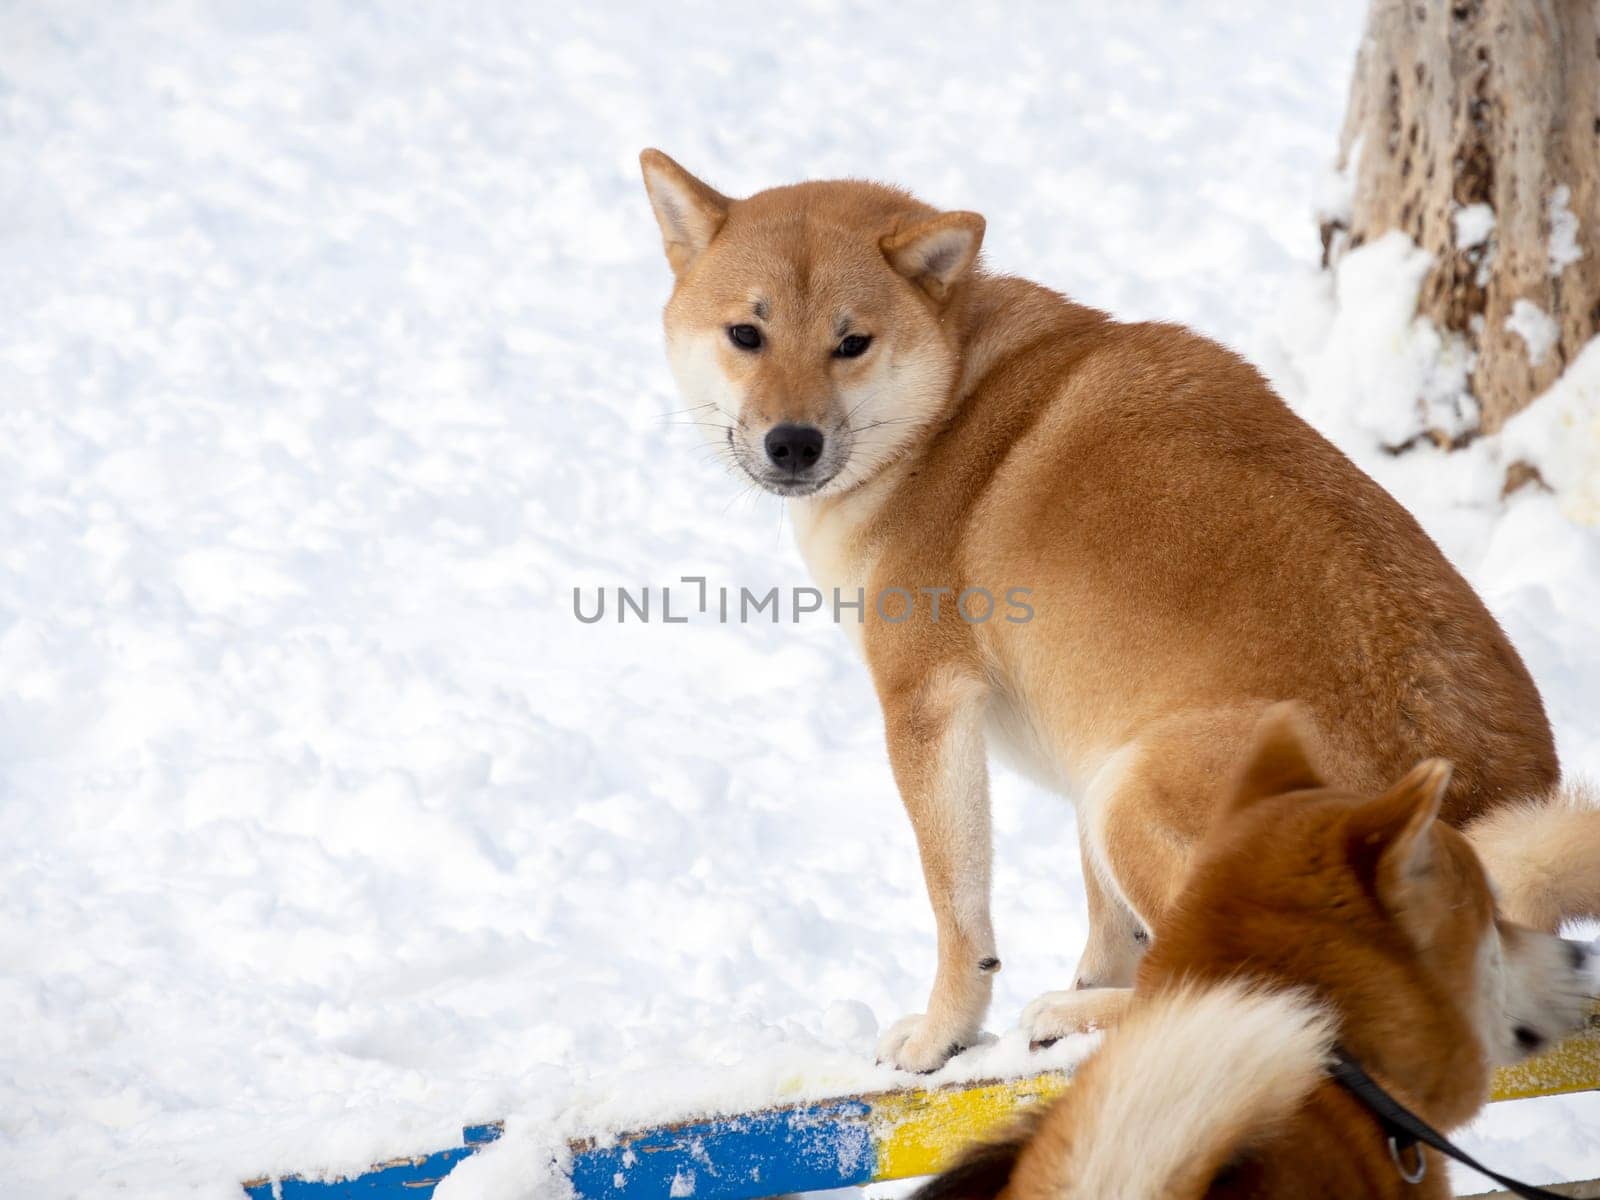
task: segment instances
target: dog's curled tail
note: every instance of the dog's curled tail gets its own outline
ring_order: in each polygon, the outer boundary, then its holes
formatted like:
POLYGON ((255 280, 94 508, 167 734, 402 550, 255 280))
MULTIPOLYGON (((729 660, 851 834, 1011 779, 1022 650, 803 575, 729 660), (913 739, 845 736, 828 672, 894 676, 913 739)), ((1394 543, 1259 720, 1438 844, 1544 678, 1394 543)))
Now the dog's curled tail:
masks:
POLYGON ((1496 888, 1502 914, 1519 923, 1554 933, 1565 919, 1600 916, 1600 795, 1592 785, 1567 783, 1546 799, 1498 808, 1473 822, 1464 830, 1496 888))
POLYGON ((917 1193, 916 1200, 983 1200, 1003 1194, 1009 1200, 1140 1200, 1201 1195, 1231 1157, 1287 1118, 1325 1077, 1337 1031, 1333 1017, 1299 992, 1261 990, 1238 981, 1217 985, 1180 987, 1138 1004, 1078 1072, 1069 1091, 1039 1117, 1019 1127, 1005 1140, 973 1148, 952 1170, 917 1193))

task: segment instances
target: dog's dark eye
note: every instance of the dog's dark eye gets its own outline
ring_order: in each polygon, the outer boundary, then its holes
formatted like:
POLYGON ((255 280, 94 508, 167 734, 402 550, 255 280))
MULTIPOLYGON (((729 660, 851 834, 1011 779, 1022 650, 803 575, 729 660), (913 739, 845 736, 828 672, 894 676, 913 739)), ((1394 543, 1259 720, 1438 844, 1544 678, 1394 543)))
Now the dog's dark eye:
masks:
POLYGON ((866 351, 872 340, 870 336, 857 334, 846 337, 839 343, 834 352, 834 357, 845 358, 851 358, 858 357, 866 351))
POLYGON ((728 327, 728 333, 731 341, 737 346, 746 350, 757 350, 762 344, 762 334, 757 327, 747 324, 741 324, 728 327))

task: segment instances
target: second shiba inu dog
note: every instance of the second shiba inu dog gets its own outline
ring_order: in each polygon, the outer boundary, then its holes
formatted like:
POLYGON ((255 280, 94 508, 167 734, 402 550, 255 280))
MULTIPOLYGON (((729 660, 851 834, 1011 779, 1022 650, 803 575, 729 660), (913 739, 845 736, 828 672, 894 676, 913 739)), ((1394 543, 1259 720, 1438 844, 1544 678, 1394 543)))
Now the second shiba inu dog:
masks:
POLYGON ((1587 947, 1499 919, 1482 868, 1464 837, 1436 820, 1451 775, 1448 763, 1425 761, 1375 797, 1326 788, 1304 755, 1292 710, 1285 706, 1267 714, 1255 754, 1196 854, 1191 872, 1139 970, 1136 997, 1124 1021, 1081 1069, 1063 1098, 993 1143, 975 1147, 950 1172, 918 1193, 917 1200, 1083 1200, 1212 1197, 1406 1197, 1419 1200, 1452 1195, 1445 1163, 1431 1148, 1389 1149, 1389 1132, 1362 1103, 1329 1078, 1336 1047, 1434 1128, 1461 1126, 1487 1101, 1491 1067, 1516 1061, 1582 1027, 1594 984, 1587 947))
POLYGON ((1091 929, 1073 989, 1030 1005, 1023 1021, 1036 1042, 1097 1022, 1121 1007, 1152 925, 1166 911, 1261 713, 1276 700, 1300 700, 1310 715, 1308 754, 1331 784, 1370 794, 1425 756, 1450 758, 1456 769, 1441 802, 1446 821, 1468 827, 1512 916, 1542 928, 1600 908, 1600 819, 1558 796, 1559 768, 1539 695, 1515 651, 1475 594, 1398 504, 1285 406, 1250 365, 1213 343, 1169 324, 1120 324, 1026 280, 989 275, 976 266, 985 221, 973 212, 940 212, 893 188, 858 182, 810 182, 729 200, 654 149, 643 152, 644 178, 676 282, 665 313, 668 355, 682 393, 734 467, 790 503, 800 547, 820 585, 865 600, 855 634, 880 697, 893 773, 915 831, 937 928, 938 964, 926 1011, 895 1024, 879 1053, 905 1069, 930 1071, 979 1033, 999 961, 990 914, 991 845, 986 749, 1076 802, 1091 929), (990 614, 984 601, 1021 591, 1031 620, 990 614))

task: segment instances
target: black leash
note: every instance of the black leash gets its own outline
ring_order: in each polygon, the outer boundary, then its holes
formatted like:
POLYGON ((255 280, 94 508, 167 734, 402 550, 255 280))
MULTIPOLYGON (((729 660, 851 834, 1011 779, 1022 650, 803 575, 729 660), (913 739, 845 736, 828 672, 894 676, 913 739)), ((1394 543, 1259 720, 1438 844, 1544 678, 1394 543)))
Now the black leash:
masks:
POLYGON ((1516 1195, 1534 1200, 1563 1200, 1557 1193, 1504 1176, 1481 1164, 1392 1097, 1353 1059, 1342 1050, 1335 1049, 1336 1058, 1330 1070, 1331 1077, 1374 1115, 1388 1138, 1389 1150, 1401 1177, 1409 1183, 1419 1183, 1425 1174, 1426 1160, 1417 1143, 1422 1143, 1488 1177, 1516 1195), (1409 1157, 1414 1165, 1406 1165, 1409 1157))

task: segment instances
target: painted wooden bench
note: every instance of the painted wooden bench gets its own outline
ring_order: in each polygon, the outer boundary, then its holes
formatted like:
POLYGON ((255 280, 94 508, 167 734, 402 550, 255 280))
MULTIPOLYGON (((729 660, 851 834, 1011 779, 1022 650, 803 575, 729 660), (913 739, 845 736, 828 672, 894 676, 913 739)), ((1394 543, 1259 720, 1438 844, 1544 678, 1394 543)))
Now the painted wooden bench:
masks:
MULTIPOLYGON (((851 1095, 727 1116, 713 1116, 572 1143, 570 1178, 579 1200, 746 1200, 932 1174, 942 1168, 966 1144, 987 1134, 1025 1106, 1058 1096, 1069 1084, 1068 1073, 1054 1072, 1018 1078, 851 1095)), ((249 1181, 243 1189, 254 1200, 428 1200, 436 1184, 458 1163, 501 1135, 499 1123, 466 1126, 460 1146, 378 1164, 357 1175, 340 1178, 290 1177, 249 1181)), ((1497 1073, 1492 1099, 1500 1101, 1600 1089, 1600 1013, 1597 1009, 1586 1030, 1539 1057, 1497 1073)))

